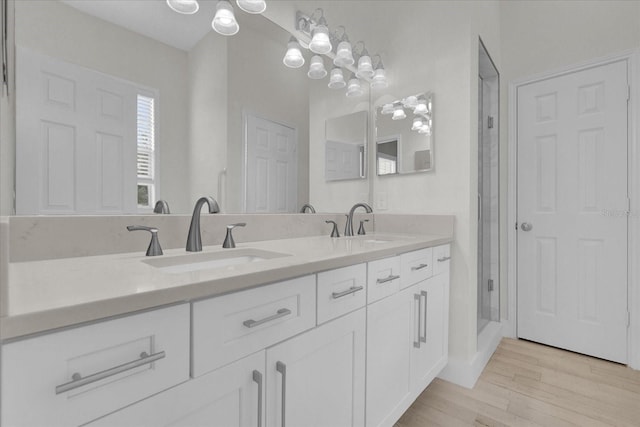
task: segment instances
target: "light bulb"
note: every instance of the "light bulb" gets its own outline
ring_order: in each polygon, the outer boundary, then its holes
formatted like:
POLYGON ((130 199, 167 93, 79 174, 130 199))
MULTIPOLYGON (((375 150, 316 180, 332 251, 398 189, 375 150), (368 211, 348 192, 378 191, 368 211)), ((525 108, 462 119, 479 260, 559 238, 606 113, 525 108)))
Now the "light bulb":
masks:
POLYGON ((349 82, 347 87, 347 91, 346 96, 349 97, 361 96, 364 93, 359 80, 357 78, 353 77, 349 80, 349 82))
POLYGON ((330 77, 330 81, 328 85, 329 88, 334 89, 340 89, 345 87, 346 85, 343 74, 342 69, 338 68, 334 68, 331 70, 330 77))
POLYGON ((399 106, 396 106, 393 113, 392 120, 401 120, 407 117, 402 106, 401 105, 397 105, 399 106))
POLYGON ((183 14, 195 14, 199 9, 199 5, 197 0, 166 0, 167 4, 170 8, 176 12, 183 14))
POLYGON ((311 61, 308 73, 308 77, 312 79, 322 79, 327 75, 327 71, 324 67, 323 58, 318 55, 314 55, 311 59, 311 61))
POLYGON ((235 18, 232 6, 227 0, 220 0, 216 7, 216 13, 212 23, 213 29, 220 34, 225 35, 235 35, 239 30, 239 26, 235 18))
POLYGON ((236 0, 238 7, 242 10, 248 13, 255 14, 260 14, 266 10, 266 2, 263 0, 236 0))
POLYGON ((287 51, 283 59, 283 63, 290 68, 298 68, 304 65, 305 61, 300 49, 300 46, 295 38, 296 37, 291 37, 287 47, 287 51))

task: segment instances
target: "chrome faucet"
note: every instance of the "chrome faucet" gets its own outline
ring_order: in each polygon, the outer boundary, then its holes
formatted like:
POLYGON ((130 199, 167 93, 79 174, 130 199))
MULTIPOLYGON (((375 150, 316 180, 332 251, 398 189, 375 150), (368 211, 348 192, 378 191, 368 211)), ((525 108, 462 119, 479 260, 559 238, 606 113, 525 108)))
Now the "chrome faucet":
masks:
POLYGON ((153 212, 159 214, 170 214, 170 211, 168 203, 164 200, 158 200, 155 205, 153 212))
POLYGON ((300 212, 300 213, 304 213, 308 212, 312 213, 316 213, 316 211, 314 207, 311 204, 307 203, 306 203, 301 207, 300 212))
POLYGON ((367 213, 372 213, 372 208, 368 204, 364 203, 356 203, 350 210, 348 216, 347 214, 347 219, 345 227, 345 231, 344 236, 354 236, 353 229, 353 217, 355 210, 359 207, 363 207, 367 213))
POLYGON ((233 224, 227 225, 226 230, 226 234, 225 239, 222 246, 224 248, 234 248, 236 247, 235 242, 233 238, 232 231, 235 227, 245 227, 247 223, 235 223, 237 224, 233 224))
POLYGON ((143 226, 137 225, 131 225, 126 227, 128 231, 147 231, 151 233, 151 240, 146 253, 146 256, 155 256, 164 255, 158 239, 158 229, 154 227, 143 226))
POLYGON ((186 251, 193 252, 197 252, 202 251, 202 247, 200 225, 200 213, 203 205, 207 202, 210 215, 221 211, 216 201, 211 197, 201 197, 196 203, 193 212, 186 245, 186 251))

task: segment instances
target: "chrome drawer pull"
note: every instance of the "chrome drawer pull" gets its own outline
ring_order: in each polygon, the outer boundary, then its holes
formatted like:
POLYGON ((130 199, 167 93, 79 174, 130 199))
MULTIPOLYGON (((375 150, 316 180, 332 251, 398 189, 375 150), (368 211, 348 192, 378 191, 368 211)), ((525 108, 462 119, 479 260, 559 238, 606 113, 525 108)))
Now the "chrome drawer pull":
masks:
POLYGON ((282 378, 281 399, 281 427, 285 427, 286 405, 286 366, 283 362, 279 361, 276 364, 276 370, 281 373, 282 378))
POLYGON ((388 277, 380 279, 381 278, 377 279, 377 283, 380 284, 381 284, 392 281, 396 279, 400 278, 400 275, 389 275, 388 277))
POLYGON ((333 299, 337 299, 354 293, 364 289, 364 287, 362 286, 354 286, 342 292, 334 292, 332 293, 332 297, 333 299))
POLYGON ((252 376, 253 381, 257 383, 258 387, 258 402, 257 409, 258 413, 257 422, 257 427, 262 427, 262 412, 263 398, 262 394, 263 382, 263 376, 258 370, 254 370, 252 376))
POLYGON ((450 260, 452 258, 449 256, 445 256, 447 257, 438 258, 437 262, 442 262, 450 260))
POLYGON ((421 265, 411 267, 411 269, 412 271, 421 270, 429 266, 427 265, 429 264, 424 263, 423 264, 419 264, 421 265))
POLYGON ((139 359, 105 370, 83 377, 82 377, 80 373, 73 373, 71 382, 56 386, 55 391, 56 394, 60 394, 101 380, 147 364, 149 364, 166 357, 164 350, 160 352, 149 355, 145 352, 142 352, 139 359))
MULTIPOLYGON (((414 300, 417 301, 418 305, 418 309, 417 313, 418 313, 417 333, 418 339, 413 342, 413 347, 419 349, 420 347, 421 338, 420 333, 420 319, 421 307, 422 303, 420 294, 414 294, 414 300)), ((415 308, 415 304, 414 302, 414 306, 415 308)))
POLYGON ((269 316, 257 321, 252 319, 244 321, 243 325, 249 328, 252 328, 263 324, 286 316, 291 314, 291 310, 285 308, 277 310, 276 314, 269 316))
POLYGON ((421 342, 426 343, 427 341, 427 319, 428 299, 428 292, 426 291, 421 291, 421 295, 424 296, 425 305, 424 312, 424 336, 421 336, 420 339, 421 342))

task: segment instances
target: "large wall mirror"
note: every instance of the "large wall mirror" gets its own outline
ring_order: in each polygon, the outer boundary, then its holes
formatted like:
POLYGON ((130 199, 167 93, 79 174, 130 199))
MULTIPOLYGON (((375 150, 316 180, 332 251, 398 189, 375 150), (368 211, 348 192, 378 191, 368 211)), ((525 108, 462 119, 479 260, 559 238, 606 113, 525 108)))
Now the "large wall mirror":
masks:
POLYGON ((151 205, 145 210, 135 204, 136 188, 140 205, 155 199, 166 199, 173 213, 190 213, 197 196, 214 195, 225 212, 297 212, 301 204, 309 201, 309 122, 309 82, 306 73, 284 67, 282 59, 290 34, 263 16, 236 11, 241 30, 232 37, 221 36, 210 29, 217 1, 200 1, 200 9, 196 15, 181 15, 169 9, 165 1, 55 0, 15 1, 17 102, 16 195, 18 214, 113 214, 151 212, 151 205), (256 166, 260 161, 280 156, 273 147, 287 151, 287 169, 279 169, 273 185, 266 186, 264 171, 256 166), (139 122, 146 123, 141 142, 139 122), (122 142, 139 139, 137 147, 122 142), (43 190, 34 196, 37 187, 43 190))
POLYGON ((325 181, 331 181, 357 179, 366 179, 367 139, 367 111, 356 112, 326 120, 325 139, 325 181))
POLYGON ((379 176, 404 174, 431 171, 434 167, 433 112, 434 105, 432 92, 425 92, 413 95, 388 103, 376 109, 375 119, 376 123, 376 172, 379 176))

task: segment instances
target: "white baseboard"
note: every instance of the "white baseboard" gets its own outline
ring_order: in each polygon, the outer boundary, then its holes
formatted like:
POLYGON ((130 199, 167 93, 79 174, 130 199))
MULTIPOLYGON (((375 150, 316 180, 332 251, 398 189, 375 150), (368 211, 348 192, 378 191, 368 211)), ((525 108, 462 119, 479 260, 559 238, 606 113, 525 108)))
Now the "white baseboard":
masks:
POLYGON ((502 339, 502 324, 498 322, 491 322, 487 324, 478 337, 478 350, 471 360, 467 361, 451 358, 450 357, 447 366, 443 369, 438 377, 449 382, 462 386, 469 389, 473 388, 477 380, 502 339))

